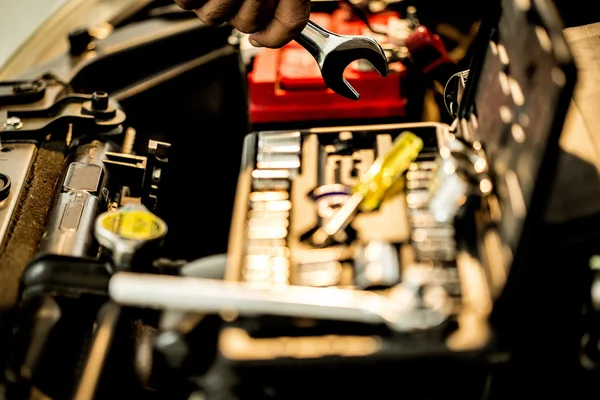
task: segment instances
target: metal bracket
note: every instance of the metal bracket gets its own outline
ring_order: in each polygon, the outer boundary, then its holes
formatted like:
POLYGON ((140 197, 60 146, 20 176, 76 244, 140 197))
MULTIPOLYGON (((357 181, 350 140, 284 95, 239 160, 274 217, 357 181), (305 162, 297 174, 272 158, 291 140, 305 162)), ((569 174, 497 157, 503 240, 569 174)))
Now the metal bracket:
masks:
POLYGON ((68 125, 73 123, 75 135, 79 132, 108 134, 112 132, 120 133, 120 127, 125 121, 126 117, 124 112, 118 108, 117 104, 109 98, 108 94, 104 92, 96 92, 91 95, 80 94, 68 95, 58 99, 51 107, 35 109, 21 109, 0 111, 0 137, 3 141, 20 140, 40 140, 50 133, 56 132, 62 129, 66 132, 68 125))
POLYGON ((148 161, 147 174, 145 181, 145 188, 144 192, 146 196, 144 203, 152 210, 156 210, 158 203, 158 198, 159 186, 163 177, 164 170, 168 164, 169 160, 168 155, 172 145, 169 143, 152 140, 150 139, 148 147, 148 161))
POLYGON ((147 159, 146 157, 120 153, 108 152, 106 154, 107 159, 104 160, 104 164, 112 175, 118 176, 119 181, 122 185, 127 187, 134 192, 134 198, 137 193, 135 192, 144 188, 145 176, 147 168, 147 159))
POLYGON ((37 80, 25 81, 10 81, 0 82, 0 105, 21 104, 33 103, 42 99, 46 93, 46 89, 48 85, 46 81, 42 79, 35 79, 37 80))

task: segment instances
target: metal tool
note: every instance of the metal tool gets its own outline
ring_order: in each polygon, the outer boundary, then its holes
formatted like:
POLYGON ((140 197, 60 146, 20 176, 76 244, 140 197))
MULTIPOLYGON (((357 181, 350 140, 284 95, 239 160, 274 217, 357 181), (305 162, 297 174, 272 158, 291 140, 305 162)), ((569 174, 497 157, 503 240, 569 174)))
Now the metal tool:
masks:
POLYGON ((400 282, 401 278, 401 268, 397 250, 392 244, 379 241, 374 241, 365 244, 359 247, 355 261, 355 267, 356 271, 354 279, 355 285, 360 288, 365 289, 388 287, 392 287, 400 282))
POLYGON ((440 169, 439 176, 431 188, 431 200, 428 207, 435 217, 438 222, 443 223, 450 223, 458 214, 460 209, 466 202, 469 194, 470 184, 461 174, 457 173, 454 164, 446 161, 440 169))
POLYGON ((121 312, 120 306, 108 301, 101 309, 99 315, 93 341, 88 355, 83 370, 74 398, 76 400, 89 400, 94 399, 98 391, 103 370, 105 365, 116 333, 116 329, 121 312))
POLYGON ((323 246, 336 234, 347 227, 358 210, 371 211, 379 207, 389 190, 402 176, 416 158, 424 146, 422 139, 410 132, 403 132, 395 141, 392 150, 385 155, 379 156, 366 173, 360 179, 359 183, 354 189, 354 193, 329 221, 312 235, 312 241, 315 246, 323 246))
POLYGON ((440 151, 441 156, 437 173, 429 188, 431 198, 428 207, 439 223, 450 223, 456 217, 469 196, 474 195, 484 196, 490 194, 493 188, 492 182, 487 173, 489 164, 480 151, 466 144, 454 136, 440 151))
POLYGON ((305 28, 296 39, 316 60, 318 64, 325 83, 331 90, 342 96, 352 100, 357 100, 361 97, 356 91, 346 80, 343 75, 346 68, 351 62, 362 59, 367 60, 385 78, 389 73, 387 58, 382 48, 375 39, 363 36, 337 35, 322 28, 310 20, 305 28))
POLYGON ((66 168, 63 179, 60 183, 60 190, 55 201, 53 210, 39 248, 40 254, 52 254, 79 257, 90 256, 93 240, 92 235, 95 218, 101 211, 109 180, 109 175, 104 163, 106 159, 106 153, 117 150, 117 146, 109 141, 94 140, 90 143, 79 146, 75 149, 66 168))
POLYGON ((432 308, 420 307, 420 285, 399 285, 390 290, 389 296, 380 295, 373 292, 344 289, 295 286, 287 286, 279 290, 253 289, 246 283, 186 277, 163 276, 125 272, 117 272, 111 279, 109 285, 109 294, 113 301, 124 306, 149 308, 206 314, 217 314, 225 310, 234 310, 240 315, 265 315, 321 319, 373 324, 385 324, 392 330, 404 332, 430 328, 441 324, 448 318, 447 305, 432 308))
POLYGON ((458 113, 458 109, 463 96, 464 91, 465 91, 469 73, 469 70, 466 70, 459 72, 450 77, 444 89, 444 102, 447 110, 450 115, 454 118, 456 118, 458 113))
POLYGON ((95 226, 95 236, 99 243, 105 248, 111 251, 114 264, 117 269, 126 269, 130 267, 134 255, 141 247, 150 242, 156 242, 163 238, 167 233, 167 226, 164 221, 152 213, 144 206, 140 204, 129 204, 113 212, 107 212, 102 214, 97 218, 95 226))

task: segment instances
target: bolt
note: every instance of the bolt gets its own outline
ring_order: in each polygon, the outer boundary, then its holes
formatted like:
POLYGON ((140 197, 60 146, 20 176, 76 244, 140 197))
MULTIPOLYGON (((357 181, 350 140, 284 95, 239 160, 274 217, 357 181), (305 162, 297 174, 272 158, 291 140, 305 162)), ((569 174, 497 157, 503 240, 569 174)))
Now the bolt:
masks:
POLYGON ((104 92, 94 92, 92 95, 92 109, 98 111, 103 111, 108 109, 109 103, 109 98, 108 93, 104 92))
POLYGON ((379 13, 383 11, 384 11, 387 6, 386 2, 380 1, 374 1, 368 3, 368 7, 370 12, 375 13, 379 13))
POLYGON ((180 368, 185 360, 186 357, 189 352, 189 349, 183 337, 178 333, 171 331, 167 331, 158 335, 155 341, 156 348, 163 356, 168 365, 172 368, 180 368))
POLYGON ((135 143, 136 137, 136 131, 134 128, 130 127, 126 130, 124 139, 122 145, 121 152, 125 154, 133 154, 133 148, 135 143))
POLYGON ((352 140, 353 136, 352 132, 348 131, 342 131, 344 132, 340 132, 338 137, 340 141, 347 141, 352 140))
POLYGON ((23 124, 20 118, 18 117, 9 117, 4 124, 4 129, 7 130, 17 130, 22 128, 23 124))
POLYGON ((410 21, 414 28, 415 28, 421 25, 417 17, 417 11, 416 7, 412 6, 408 6, 406 11, 407 13, 407 19, 410 21))
POLYGON ((410 17, 416 17, 417 10, 416 7, 412 6, 408 6, 406 12, 407 10, 407 15, 410 17))
POLYGON ((78 28, 69 32, 68 37, 70 44, 70 53, 74 56, 78 56, 82 54, 87 51, 93 41, 93 39, 89 31, 85 28, 78 28))

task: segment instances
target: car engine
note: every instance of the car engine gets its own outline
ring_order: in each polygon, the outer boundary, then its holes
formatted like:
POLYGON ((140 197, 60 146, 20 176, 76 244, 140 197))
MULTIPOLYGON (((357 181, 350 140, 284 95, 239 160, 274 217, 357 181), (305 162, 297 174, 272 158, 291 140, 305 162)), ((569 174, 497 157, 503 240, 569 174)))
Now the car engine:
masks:
MULTIPOLYGON (((452 25, 441 20, 445 12, 414 2, 314 1, 311 19, 335 33, 368 36, 380 42, 390 68, 384 80, 369 63, 357 61, 345 70, 344 77, 361 95, 359 102, 342 98, 326 86, 314 58, 295 42, 277 50, 252 48, 247 36, 227 26, 209 27, 168 1, 138 2, 103 25, 73 29, 68 36, 69 50, 0 81, 0 388, 0 399, 104 399, 108 398, 232 400, 329 398, 504 399, 502 392, 537 393, 545 371, 557 370, 551 347, 533 344, 531 326, 559 324, 555 306, 540 302, 549 284, 559 292, 562 276, 542 271, 551 261, 545 214, 561 159, 560 137, 577 81, 577 69, 558 14, 551 0, 503 0, 488 2, 475 17, 453 7, 452 25), (530 388, 516 389, 528 373, 542 375, 530 388)), ((578 363, 581 348, 567 351, 578 363)), ((570 323, 581 321, 580 309, 570 323)))

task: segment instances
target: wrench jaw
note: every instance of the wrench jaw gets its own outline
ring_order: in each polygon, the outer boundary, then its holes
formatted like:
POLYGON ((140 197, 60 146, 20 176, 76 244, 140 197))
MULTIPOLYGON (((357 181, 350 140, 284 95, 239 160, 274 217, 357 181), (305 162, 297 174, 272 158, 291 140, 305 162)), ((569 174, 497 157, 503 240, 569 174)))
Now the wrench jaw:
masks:
POLYGON ((323 73, 326 86, 339 95, 351 100, 360 100, 360 94, 349 84, 345 78, 327 79, 323 73))
POLYGON ((387 59, 383 50, 379 44, 374 39, 365 37, 353 37, 352 40, 343 42, 337 46, 324 57, 321 65, 321 72, 326 85, 336 93, 351 100, 359 100, 361 95, 350 85, 344 77, 344 71, 352 62, 363 59, 369 62, 382 77, 387 77, 389 70, 387 59))

